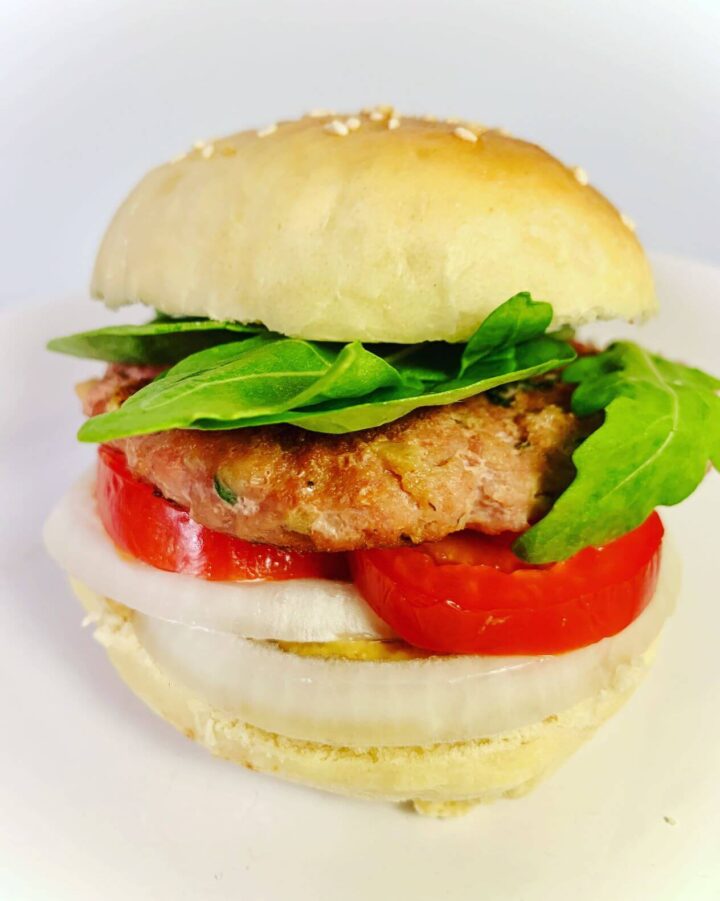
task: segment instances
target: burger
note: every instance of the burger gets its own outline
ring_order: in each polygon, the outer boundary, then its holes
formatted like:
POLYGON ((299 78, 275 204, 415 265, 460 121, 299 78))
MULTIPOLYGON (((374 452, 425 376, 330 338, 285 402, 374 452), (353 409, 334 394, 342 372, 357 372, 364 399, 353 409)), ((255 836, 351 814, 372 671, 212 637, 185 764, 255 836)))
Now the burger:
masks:
POLYGON ((557 767, 621 706, 645 676, 677 591, 677 563, 656 510, 688 497, 720 454, 720 381, 627 341, 599 347, 580 340, 575 329, 599 319, 643 320, 657 310, 651 270, 630 222, 590 185, 583 170, 568 168, 539 147, 474 123, 401 116, 383 106, 345 117, 322 113, 205 143, 147 174, 118 210, 102 242, 92 280, 92 295, 112 308, 141 303, 152 309, 143 324, 120 324, 55 339, 50 349, 105 362, 106 369, 77 388, 86 416, 78 438, 98 446, 96 467, 71 488, 46 521, 45 542, 75 591, 119 675, 155 712, 212 753, 257 770, 343 794, 412 803, 420 813, 449 816, 477 803, 521 796, 557 767))

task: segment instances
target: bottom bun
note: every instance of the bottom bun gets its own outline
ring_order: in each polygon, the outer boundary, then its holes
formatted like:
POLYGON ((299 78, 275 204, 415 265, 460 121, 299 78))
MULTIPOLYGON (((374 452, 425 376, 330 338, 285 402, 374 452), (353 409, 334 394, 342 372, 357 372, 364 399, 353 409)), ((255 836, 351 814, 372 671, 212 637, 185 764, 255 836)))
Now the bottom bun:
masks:
POLYGON ((215 755, 255 770, 347 796, 412 803, 419 813, 436 816, 450 816, 464 813, 471 805, 522 796, 553 771, 578 748, 630 697, 645 675, 655 655, 656 642, 631 664, 619 667, 611 686, 567 709, 531 725, 476 740, 440 743, 422 747, 401 746, 369 748, 344 747, 294 739, 253 726, 210 706, 201 696, 169 678, 141 644, 134 626, 132 610, 101 597, 76 580, 70 582, 88 613, 87 621, 96 624, 95 635, 123 680, 148 706, 190 738, 199 742, 215 755))

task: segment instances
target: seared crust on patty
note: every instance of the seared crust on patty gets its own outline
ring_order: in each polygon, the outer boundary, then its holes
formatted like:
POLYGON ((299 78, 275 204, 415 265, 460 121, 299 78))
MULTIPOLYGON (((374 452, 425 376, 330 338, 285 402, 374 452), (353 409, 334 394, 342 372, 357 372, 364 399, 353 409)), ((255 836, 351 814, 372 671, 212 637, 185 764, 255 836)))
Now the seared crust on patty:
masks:
POLYGON ((84 413, 90 417, 117 409, 130 396, 148 384, 167 367, 163 366, 122 364, 110 364, 103 378, 89 380, 76 385, 76 392, 82 403, 84 413))
MULTIPOLYGON (((207 526, 248 540, 303 550, 341 551, 435 540, 467 527, 490 533, 521 531, 541 515, 572 478, 571 454, 582 435, 580 423, 568 410, 569 388, 544 378, 542 385, 522 387, 512 386, 450 405, 423 409, 382 427, 339 436, 313 433, 291 426, 268 426, 217 432, 179 430, 134 437, 115 442, 125 453, 131 470, 157 487, 168 498, 189 509, 193 519, 207 526)), ((127 372, 110 366, 105 377, 86 390, 86 413, 102 412, 98 397, 117 395, 107 383, 122 377, 123 392, 128 391, 127 372)))

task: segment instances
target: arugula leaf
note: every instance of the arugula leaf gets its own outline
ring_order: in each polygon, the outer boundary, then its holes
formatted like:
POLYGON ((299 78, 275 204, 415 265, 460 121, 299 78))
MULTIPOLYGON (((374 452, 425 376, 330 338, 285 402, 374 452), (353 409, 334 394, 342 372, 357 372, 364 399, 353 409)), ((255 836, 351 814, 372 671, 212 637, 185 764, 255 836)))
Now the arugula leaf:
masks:
POLYGON ((512 354, 515 347, 545 332, 553 319, 553 310, 551 304, 544 302, 534 302, 528 292, 523 292, 516 295, 507 302, 511 307, 512 315, 495 316, 491 315, 486 321, 483 328, 478 329, 468 342, 462 357, 460 374, 461 376, 476 362, 489 356, 496 357, 512 354))
POLYGON ((265 330, 260 325, 244 325, 236 322, 186 318, 174 319, 160 315, 153 321, 139 325, 120 325, 101 328, 51 340, 47 346, 50 350, 81 357, 128 364, 159 364, 174 363, 187 356, 208 347, 224 342, 238 341, 238 333, 252 335, 265 330))
POLYGON ((582 357, 564 371, 563 380, 577 384, 572 401, 573 411, 581 417, 605 410, 604 423, 584 441, 572 457, 578 474, 547 515, 515 542, 514 551, 533 564, 564 560, 587 546, 601 546, 638 526, 658 505, 673 505, 685 499, 702 480, 709 462, 720 465, 720 381, 705 373, 650 353, 633 343, 618 342, 599 355, 582 357))
POLYGON ((218 345, 187 357, 131 397, 119 409, 88 420, 78 434, 83 441, 102 441, 176 428, 228 429, 274 423, 292 423, 314 432, 343 433, 376 426, 392 421, 419 407, 452 403, 504 383, 533 376, 565 365, 575 359, 575 351, 567 344, 543 333, 550 322, 545 303, 537 305, 526 295, 519 295, 504 303, 486 319, 466 347, 437 342, 403 348, 378 344, 372 350, 357 342, 341 345, 284 338, 267 332, 241 342, 218 345), (522 339, 518 345, 508 344, 514 334, 522 339))
MULTIPOLYGON (((339 434, 379 426, 395 420, 420 407, 444 405, 457 402, 507 383, 525 379, 565 366, 575 358, 575 352, 568 346, 552 340, 535 339, 518 349, 512 360, 490 361, 475 366, 466 376, 442 381, 433 386, 426 386, 423 392, 402 388, 379 391, 357 404, 324 404, 279 415, 269 415, 242 422, 242 426, 259 425, 283 422, 292 423, 311 431, 339 434)), ((214 427, 227 428, 236 426, 225 424, 214 427)))
POLYGON ((358 397, 382 387, 401 384, 397 370, 356 342, 334 351, 325 346, 290 338, 274 340, 259 336, 254 339, 214 347, 187 358, 128 399, 118 410, 87 420, 78 435, 83 441, 105 441, 115 437, 154 432, 183 427, 206 428, 228 428, 246 425, 250 421, 272 416, 283 422, 287 411, 311 402, 358 397))

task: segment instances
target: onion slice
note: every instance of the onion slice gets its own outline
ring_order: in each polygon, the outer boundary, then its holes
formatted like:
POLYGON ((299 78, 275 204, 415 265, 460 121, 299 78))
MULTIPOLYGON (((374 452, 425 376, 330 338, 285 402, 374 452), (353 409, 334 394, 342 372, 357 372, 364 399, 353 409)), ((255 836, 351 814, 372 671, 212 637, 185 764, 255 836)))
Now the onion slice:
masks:
POLYGON ((301 579, 282 581, 212 582, 187 575, 162 571, 136 560, 121 555, 105 531, 96 512, 93 494, 94 474, 90 472, 73 485, 52 511, 44 527, 44 540, 50 554, 63 569, 95 592, 150 616, 172 622, 254 638, 304 642, 318 641, 322 642, 351 638, 390 638, 394 633, 372 610, 351 583, 317 579, 301 579))
POLYGON ((292 738, 349 746, 423 745, 484 737, 536 723, 606 689, 620 688, 634 665, 644 666, 641 658, 654 641, 673 607, 678 585, 677 557, 666 543, 656 595, 637 619, 621 632, 589 646, 563 654, 526 657, 463 656, 437 657, 398 662, 374 662, 308 657, 285 652, 273 645, 245 640, 229 634, 207 632, 140 615, 134 617, 135 631, 142 645, 166 675, 225 714, 292 738))

